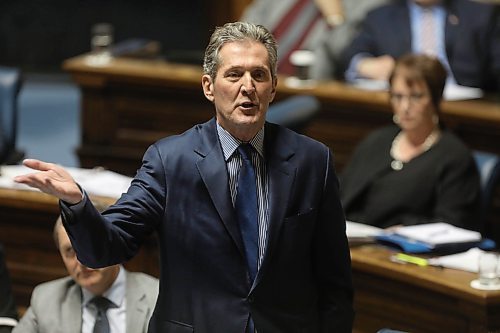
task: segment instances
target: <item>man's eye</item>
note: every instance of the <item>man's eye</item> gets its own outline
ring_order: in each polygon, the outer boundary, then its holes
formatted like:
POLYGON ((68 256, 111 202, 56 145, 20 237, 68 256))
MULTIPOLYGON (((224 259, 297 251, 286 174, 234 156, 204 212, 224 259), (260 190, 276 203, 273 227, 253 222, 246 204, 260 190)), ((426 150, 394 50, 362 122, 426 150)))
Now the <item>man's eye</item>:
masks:
POLYGON ((253 78, 259 81, 265 80, 267 76, 265 72, 261 71, 258 71, 254 72, 252 76, 253 76, 253 78))
POLYGON ((229 72, 226 76, 229 78, 231 78, 235 79, 240 77, 239 73, 237 72, 229 72))

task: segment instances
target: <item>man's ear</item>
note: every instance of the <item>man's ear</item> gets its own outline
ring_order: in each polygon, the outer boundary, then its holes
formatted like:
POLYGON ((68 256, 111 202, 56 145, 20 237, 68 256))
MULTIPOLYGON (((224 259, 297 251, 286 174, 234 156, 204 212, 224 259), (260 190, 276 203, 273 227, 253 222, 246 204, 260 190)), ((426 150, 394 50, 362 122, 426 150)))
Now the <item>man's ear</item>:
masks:
POLYGON ((273 80, 273 86, 272 88, 270 102, 272 102, 273 101, 276 94, 276 89, 278 80, 277 75, 273 80))
POLYGON ((202 76, 202 86, 204 94, 207 99, 212 102, 214 101, 213 89, 213 85, 212 78, 208 75, 206 74, 202 76))

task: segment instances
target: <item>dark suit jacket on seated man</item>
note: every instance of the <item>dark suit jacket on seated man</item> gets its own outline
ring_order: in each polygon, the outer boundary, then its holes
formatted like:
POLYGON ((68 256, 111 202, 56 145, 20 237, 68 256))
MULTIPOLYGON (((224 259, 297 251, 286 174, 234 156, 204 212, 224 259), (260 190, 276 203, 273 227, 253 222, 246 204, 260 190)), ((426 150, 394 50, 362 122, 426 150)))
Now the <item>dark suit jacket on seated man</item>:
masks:
POLYGON ((33 290, 30 306, 12 333, 86 333, 95 332, 95 325, 98 314, 92 299, 97 296, 106 297, 113 305, 105 312, 109 323, 110 333, 146 333, 156 300, 158 291, 158 279, 145 274, 128 272, 120 265, 114 265, 99 269, 91 269, 83 265, 78 261, 68 236, 59 217, 54 227, 54 240, 70 276, 40 284, 33 290))
POLYGON ((156 230, 159 239, 161 268, 160 293, 149 328, 150 332, 236 333, 257 331, 261 333, 326 332, 351 332, 353 319, 350 256, 345 230, 345 220, 339 198, 338 183, 330 150, 324 145, 279 126, 265 122, 265 115, 276 91, 276 44, 273 37, 265 28, 247 23, 235 22, 216 29, 206 49, 202 85, 205 97, 215 105, 216 117, 185 132, 156 142, 145 153, 143 163, 126 194, 101 215, 96 211, 87 196, 64 169, 57 165, 35 160, 26 160, 24 164, 40 172, 16 177, 16 181, 28 184, 59 197, 67 228, 79 259, 90 267, 100 267, 125 261, 135 255, 146 236, 156 230), (239 176, 245 179, 246 187, 238 188, 239 176), (246 152, 240 152, 239 143, 246 143, 246 152), (240 193, 250 200, 241 204, 240 193))
POLYGON ((420 44, 420 33, 423 22, 420 16, 423 11, 431 10, 435 19, 435 26, 432 32, 436 40, 436 54, 443 63, 450 69, 454 79, 459 85, 481 88, 487 90, 498 91, 500 87, 500 6, 488 5, 468 0, 398 0, 393 3, 371 11, 366 17, 360 33, 342 55, 344 68, 350 67, 346 75, 348 80, 357 76, 361 77, 384 80, 388 77, 394 64, 394 60, 407 53, 426 53, 420 44))

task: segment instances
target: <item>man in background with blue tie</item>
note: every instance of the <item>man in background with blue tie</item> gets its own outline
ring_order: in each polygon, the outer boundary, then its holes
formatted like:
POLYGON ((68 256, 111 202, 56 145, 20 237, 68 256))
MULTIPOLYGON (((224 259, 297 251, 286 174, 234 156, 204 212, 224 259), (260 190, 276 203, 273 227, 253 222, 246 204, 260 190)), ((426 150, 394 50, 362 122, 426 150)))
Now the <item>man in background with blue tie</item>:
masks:
POLYGON ((351 332, 353 319, 350 256, 345 230, 345 220, 340 202, 332 153, 325 145, 277 125, 265 122, 266 111, 276 92, 276 41, 266 28, 252 24, 238 22, 227 24, 215 30, 206 49, 202 85, 205 96, 215 107, 215 118, 195 126, 182 134, 163 139, 153 144, 145 153, 142 165, 127 192, 115 204, 99 215, 84 192, 64 169, 56 165, 35 160, 26 160, 24 164, 40 172, 16 177, 15 181, 36 187, 59 198, 65 225, 80 261, 91 267, 102 267, 126 261, 135 255, 144 239, 152 232, 157 232, 160 246, 160 291, 155 311, 150 322, 149 332, 244 333, 351 332))
POLYGON ((468 0, 397 0, 392 3, 369 12, 364 21, 360 32, 343 53, 343 66, 346 70, 345 74, 347 81, 353 81, 359 78, 366 78, 386 81, 393 68, 395 60, 406 53, 415 53, 432 55, 438 58, 448 70, 448 82, 470 87, 475 87, 490 91, 498 91, 500 87, 500 7, 490 4, 485 4, 468 0))

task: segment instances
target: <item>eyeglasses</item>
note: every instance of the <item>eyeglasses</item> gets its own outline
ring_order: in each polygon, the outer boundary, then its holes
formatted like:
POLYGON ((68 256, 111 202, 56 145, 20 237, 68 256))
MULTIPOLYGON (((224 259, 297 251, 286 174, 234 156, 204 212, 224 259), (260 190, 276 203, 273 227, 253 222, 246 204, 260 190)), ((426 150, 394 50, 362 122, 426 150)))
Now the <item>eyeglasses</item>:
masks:
POLYGON ((402 101, 406 99, 410 105, 416 105, 420 104, 427 95, 428 94, 422 93, 418 93, 407 95, 405 95, 397 93, 392 93, 391 91, 390 95, 390 99, 391 103, 396 104, 401 104, 402 101))

